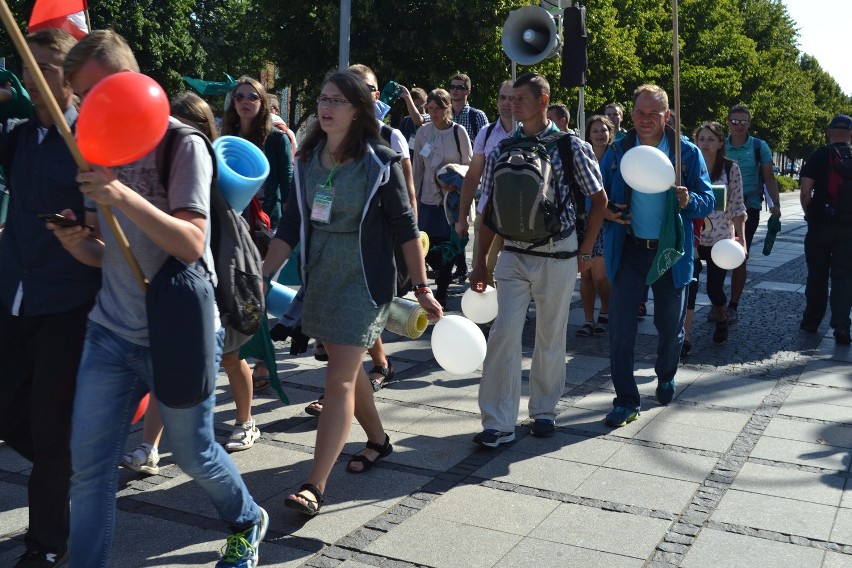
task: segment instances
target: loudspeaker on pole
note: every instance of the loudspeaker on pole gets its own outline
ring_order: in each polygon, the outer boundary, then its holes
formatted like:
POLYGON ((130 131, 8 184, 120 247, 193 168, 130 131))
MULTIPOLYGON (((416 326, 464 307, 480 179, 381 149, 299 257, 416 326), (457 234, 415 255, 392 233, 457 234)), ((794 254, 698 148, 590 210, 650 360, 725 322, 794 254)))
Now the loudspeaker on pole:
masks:
POLYGON ((532 65, 551 57, 559 55, 562 45, 554 18, 543 8, 536 6, 526 6, 511 12, 503 28, 502 35, 502 44, 504 52, 514 62, 521 65, 532 65))

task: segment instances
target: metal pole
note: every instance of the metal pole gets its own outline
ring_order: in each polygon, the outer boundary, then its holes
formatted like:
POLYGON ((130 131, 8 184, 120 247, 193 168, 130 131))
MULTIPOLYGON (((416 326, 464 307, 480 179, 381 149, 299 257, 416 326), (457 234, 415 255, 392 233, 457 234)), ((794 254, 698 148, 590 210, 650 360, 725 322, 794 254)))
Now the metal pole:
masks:
POLYGON ((340 22, 339 45, 339 71, 345 71, 349 66, 351 6, 351 0, 341 0, 340 5, 340 22))

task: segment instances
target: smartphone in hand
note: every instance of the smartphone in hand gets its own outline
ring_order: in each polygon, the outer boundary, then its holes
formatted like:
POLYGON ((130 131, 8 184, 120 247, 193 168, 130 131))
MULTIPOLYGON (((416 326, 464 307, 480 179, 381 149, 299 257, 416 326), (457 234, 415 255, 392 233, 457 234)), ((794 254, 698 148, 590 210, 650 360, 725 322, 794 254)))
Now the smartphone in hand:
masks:
POLYGON ((49 213, 45 214, 38 214, 37 216, 45 222, 49 222, 61 227, 69 227, 78 226, 87 228, 93 232, 96 231, 94 227, 77 220, 69 218, 59 214, 53 213, 49 213))

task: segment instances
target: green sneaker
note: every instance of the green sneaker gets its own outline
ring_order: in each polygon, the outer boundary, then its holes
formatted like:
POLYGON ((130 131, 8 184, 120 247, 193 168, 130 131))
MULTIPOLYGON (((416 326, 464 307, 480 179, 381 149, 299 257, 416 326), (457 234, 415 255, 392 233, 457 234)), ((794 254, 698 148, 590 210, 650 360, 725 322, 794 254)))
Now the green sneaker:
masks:
POLYGON ((222 551, 222 556, 214 568, 254 568, 258 566, 259 556, 258 548, 267 531, 269 524, 269 518, 268 513, 260 507, 261 517, 259 522, 248 529, 229 535, 222 551))
POLYGON ((615 406, 613 410, 606 417, 604 422, 607 426, 614 427, 621 427, 626 425, 631 422, 635 421, 638 417, 640 413, 639 408, 630 408, 619 406, 615 406))

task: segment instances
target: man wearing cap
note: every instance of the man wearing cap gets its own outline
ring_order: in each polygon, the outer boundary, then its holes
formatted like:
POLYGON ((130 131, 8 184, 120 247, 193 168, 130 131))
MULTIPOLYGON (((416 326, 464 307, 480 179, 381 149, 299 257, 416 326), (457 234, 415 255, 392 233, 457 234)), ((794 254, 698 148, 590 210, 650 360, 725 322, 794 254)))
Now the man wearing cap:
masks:
POLYGON ((800 202, 805 213, 808 229, 805 239, 805 254, 808 270, 805 295, 806 305, 800 325, 803 331, 815 332, 824 316, 829 298, 829 275, 831 279, 831 291, 830 295, 831 315, 830 325, 834 330, 836 344, 850 345, 850 310, 852 306, 852 118, 846 115, 836 115, 827 128, 828 144, 812 153, 801 170, 800 202))

